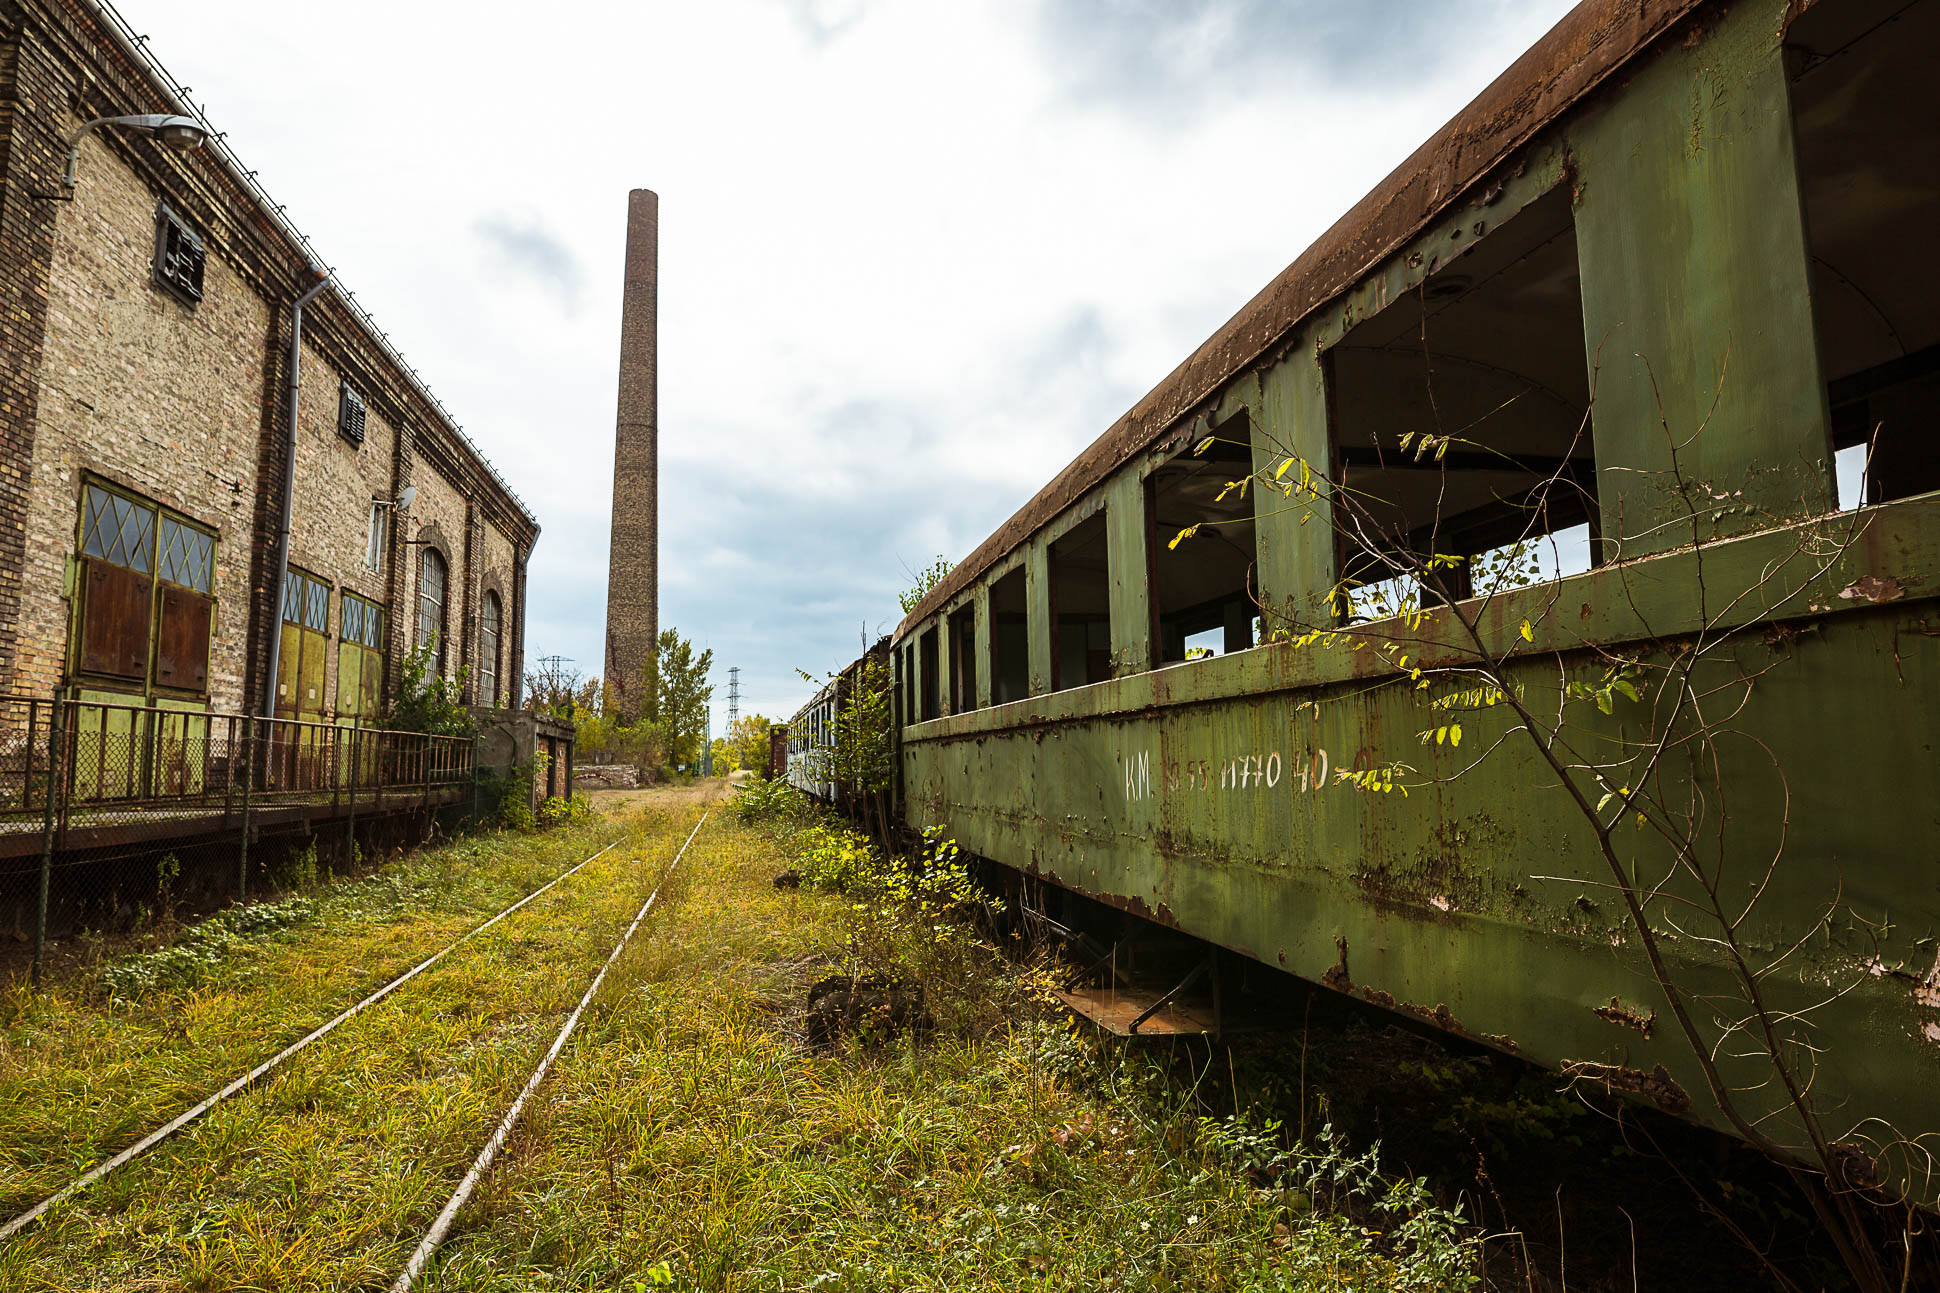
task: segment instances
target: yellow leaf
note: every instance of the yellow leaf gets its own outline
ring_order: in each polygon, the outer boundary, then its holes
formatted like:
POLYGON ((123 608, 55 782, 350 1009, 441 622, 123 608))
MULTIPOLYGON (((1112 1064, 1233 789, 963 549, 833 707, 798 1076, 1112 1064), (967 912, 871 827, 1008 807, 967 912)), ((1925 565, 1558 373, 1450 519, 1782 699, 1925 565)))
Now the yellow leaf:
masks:
POLYGON ((1524 641, 1533 643, 1533 632, 1531 624, 1526 618, 1521 624, 1520 629, 1520 634, 1524 641))
POLYGON ((1215 441, 1215 437, 1211 436, 1207 436, 1198 443, 1194 448, 1193 452, 1195 456, 1201 455, 1213 445, 1215 441))
POLYGON ((1451 746, 1459 746, 1461 742, 1462 730, 1459 724, 1454 724, 1450 726, 1449 733, 1451 746))
POLYGON ((1283 461, 1275 471, 1275 479, 1277 480, 1284 476, 1295 460, 1290 457, 1283 461))

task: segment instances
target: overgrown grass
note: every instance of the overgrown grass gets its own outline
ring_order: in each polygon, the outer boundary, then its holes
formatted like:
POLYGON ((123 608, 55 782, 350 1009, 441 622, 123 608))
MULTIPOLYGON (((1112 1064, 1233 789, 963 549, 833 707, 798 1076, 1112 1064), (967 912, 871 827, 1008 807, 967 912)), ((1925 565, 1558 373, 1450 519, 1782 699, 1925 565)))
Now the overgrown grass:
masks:
MULTIPOLYGON (((702 832, 421 1288, 436 1289, 1293 1289, 1467 1287, 1473 1239, 1422 1187, 1329 1139, 1299 1148, 1257 1119, 1211 1119, 1161 1063, 1083 1035, 1044 1002, 1044 972, 1006 962, 982 938, 940 840, 920 873, 848 857, 838 887, 776 890, 771 877, 841 837, 806 840, 717 814, 702 832), (802 999, 811 982, 841 972, 887 972, 921 984, 937 1017, 933 1034, 811 1048, 802 1035, 802 999)), ((200 1124, 50 1217, 0 1255, 0 1288, 335 1289, 387 1286, 697 814, 685 808, 654 825, 631 819, 629 842, 200 1124)), ((106 972, 90 988, 8 1002, 0 1033, 0 1194, 22 1206, 181 1107, 613 834, 598 822, 582 833, 463 846, 207 937, 211 964, 106 972)))
MULTIPOLYGON (((635 820, 621 846, 457 952, 401 991, 138 1162, 125 1167, 0 1251, 0 1287, 331 1287, 372 1277, 402 1219, 398 1211, 420 1205, 472 1151, 550 1038, 550 1031, 671 854, 674 823, 635 820)), ((41 995, 19 989, 0 1003, 0 1206, 9 1217, 240 1073, 624 831, 609 821, 548 835, 467 840, 411 858, 365 879, 219 917, 173 946, 127 958, 41 995)))
POLYGON ((1474 1237, 1417 1182, 1383 1175, 1371 1149, 1355 1155, 1331 1138, 1300 1148, 1248 1119, 1210 1121, 1160 1064, 1090 1039, 1044 1004, 1041 973, 1007 965, 963 923, 938 917, 939 888, 900 909, 885 900, 912 882, 828 853, 827 835, 785 850, 769 832, 738 824, 708 828, 679 884, 679 909, 626 966, 609 1007, 575 1049, 516 1159, 501 1172, 444 1257, 432 1287, 447 1289, 589 1288, 824 1289, 1433 1289, 1470 1287, 1474 1237), (814 1051, 800 1033, 801 998, 809 983, 836 970, 893 971, 922 982, 939 1017, 933 1037, 814 1051), (771 877, 806 860, 808 874, 847 874, 844 890, 776 890, 771 877))

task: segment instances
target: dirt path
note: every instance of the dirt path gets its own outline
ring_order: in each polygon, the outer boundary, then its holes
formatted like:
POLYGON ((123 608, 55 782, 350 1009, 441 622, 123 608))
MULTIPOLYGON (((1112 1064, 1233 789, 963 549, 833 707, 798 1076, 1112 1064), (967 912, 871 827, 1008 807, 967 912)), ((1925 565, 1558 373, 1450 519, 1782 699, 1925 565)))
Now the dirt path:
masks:
POLYGON ((670 811, 710 805, 727 799, 731 791, 726 781, 716 779, 685 785, 664 785, 638 789, 600 789, 586 792, 587 798, 595 808, 605 813, 620 814, 659 808, 670 811))

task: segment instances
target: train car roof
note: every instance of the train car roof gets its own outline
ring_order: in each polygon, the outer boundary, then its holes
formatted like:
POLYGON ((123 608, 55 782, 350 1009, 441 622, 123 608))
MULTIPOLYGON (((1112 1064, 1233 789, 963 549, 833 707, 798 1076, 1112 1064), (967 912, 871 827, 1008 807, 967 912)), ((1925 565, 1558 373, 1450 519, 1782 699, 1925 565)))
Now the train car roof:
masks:
MULTIPOLYGON (((1315 310, 1351 287, 1535 135, 1701 4, 1704 0, 1583 0, 1469 104, 1399 166, 955 568, 898 625, 891 639, 897 642, 1002 558, 1218 392, 1231 377, 1277 345, 1315 310)), ((1795 12, 1809 7, 1814 0, 1793 0, 1795 12)))

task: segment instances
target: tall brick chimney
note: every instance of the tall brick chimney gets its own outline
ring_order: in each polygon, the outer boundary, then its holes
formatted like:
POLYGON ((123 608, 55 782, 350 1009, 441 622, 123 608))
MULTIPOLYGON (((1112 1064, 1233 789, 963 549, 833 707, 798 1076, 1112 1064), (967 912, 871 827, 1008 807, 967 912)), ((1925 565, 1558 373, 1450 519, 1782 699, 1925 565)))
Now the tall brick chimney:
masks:
POLYGON ((613 688, 617 703, 628 719, 638 718, 643 702, 643 672, 654 651, 658 633, 657 540, 657 194, 637 188, 629 194, 620 355, 606 625, 604 678, 613 688))

